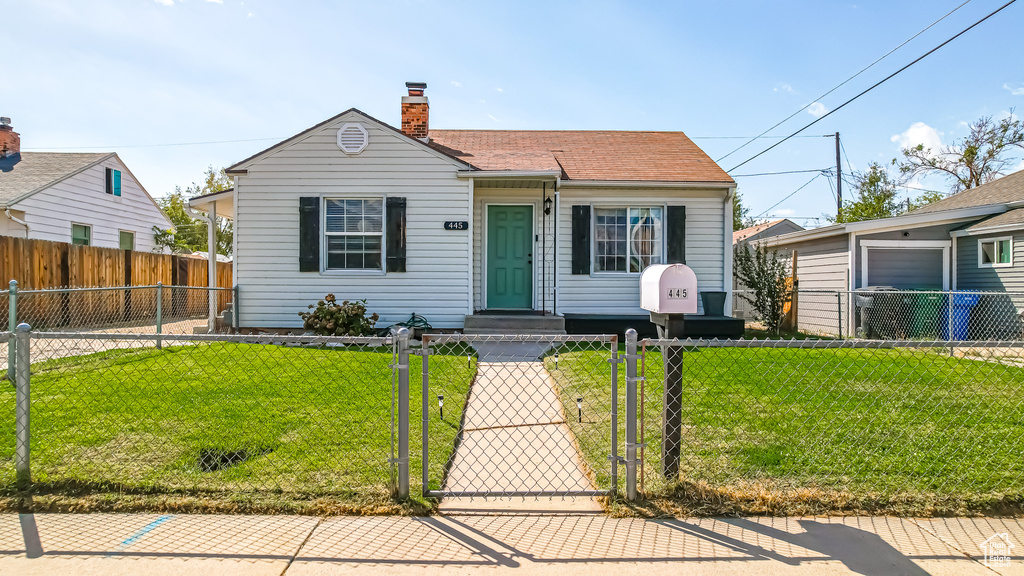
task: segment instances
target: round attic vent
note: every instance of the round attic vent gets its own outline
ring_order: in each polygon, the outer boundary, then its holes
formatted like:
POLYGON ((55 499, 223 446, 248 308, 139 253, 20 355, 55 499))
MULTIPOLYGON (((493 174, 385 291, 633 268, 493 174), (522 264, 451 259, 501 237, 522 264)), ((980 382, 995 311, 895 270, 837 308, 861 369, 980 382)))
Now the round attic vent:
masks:
POLYGON ((340 149, 347 154, 358 154, 367 146, 368 140, 368 132, 360 123, 347 123, 338 130, 337 137, 337 143, 340 149))

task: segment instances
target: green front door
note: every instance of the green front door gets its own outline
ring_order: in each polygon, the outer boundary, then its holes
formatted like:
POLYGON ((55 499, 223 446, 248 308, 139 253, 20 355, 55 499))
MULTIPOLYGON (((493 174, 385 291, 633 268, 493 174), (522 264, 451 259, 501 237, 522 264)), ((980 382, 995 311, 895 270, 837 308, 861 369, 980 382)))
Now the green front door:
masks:
POLYGON ((487 234, 487 275, 486 279, 487 295, 486 308, 491 309, 532 309, 532 206, 510 206, 492 205, 488 207, 487 234))

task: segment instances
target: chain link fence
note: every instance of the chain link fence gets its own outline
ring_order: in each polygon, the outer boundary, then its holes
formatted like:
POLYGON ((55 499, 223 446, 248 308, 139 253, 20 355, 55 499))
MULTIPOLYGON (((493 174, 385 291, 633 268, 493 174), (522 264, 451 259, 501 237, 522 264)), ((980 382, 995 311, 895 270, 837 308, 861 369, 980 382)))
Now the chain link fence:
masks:
POLYGON ((433 496, 557 496, 606 494, 617 486, 619 433, 617 373, 618 345, 616 336, 512 336, 452 334, 425 337, 423 342, 422 437, 430 440, 421 447, 431 465, 422 468, 423 493, 433 496), (463 375, 462 364, 475 367, 471 384, 463 375), (456 363, 441 361, 452 358, 462 359, 456 363))
MULTIPOLYGON (((787 314, 783 326, 786 332, 825 337, 888 340, 1024 340, 1024 292, 932 291, 898 290, 877 287, 852 291, 826 291, 800 290, 793 293, 792 300, 786 307, 787 314)), ((746 319, 749 330, 765 330, 763 322, 746 298, 752 298, 752 290, 736 290, 734 294, 734 316, 746 319)))
MULTIPOLYGON (((10 418, 20 395, 31 395, 31 480, 34 491, 152 493, 227 496, 258 492, 293 499, 308 495, 374 499, 385 498, 393 489, 393 398, 395 351, 392 338, 208 335, 37 333, 19 342, 18 372, 31 366, 30 389, 27 374, 18 374, 18 387, 0 387, 5 424, 0 431, 1 461, 11 462, 22 445, 21 417, 17 428, 10 418), (21 342, 30 343, 24 357, 21 342)), ((4 466, 2 486, 9 490, 19 478, 11 466, 4 466)))
MULTIPOLYGON (((8 305, 10 329, 22 322, 30 324, 34 331, 97 331, 180 334, 188 334, 208 323, 210 293, 215 295, 218 315, 222 313, 233 303, 233 288, 152 285, 108 288, 80 288, 6 291, 2 302, 8 305)), ((230 315, 225 320, 226 328, 231 326, 230 315)))
POLYGON ((860 504, 935 506, 937 502, 962 513, 964 506, 1019 502, 1024 495, 1024 401, 1024 342, 886 342, 822 340, 685 341, 649 340, 642 342, 641 433, 641 490, 651 495, 703 494, 717 500, 780 503, 829 502, 832 508, 860 504))

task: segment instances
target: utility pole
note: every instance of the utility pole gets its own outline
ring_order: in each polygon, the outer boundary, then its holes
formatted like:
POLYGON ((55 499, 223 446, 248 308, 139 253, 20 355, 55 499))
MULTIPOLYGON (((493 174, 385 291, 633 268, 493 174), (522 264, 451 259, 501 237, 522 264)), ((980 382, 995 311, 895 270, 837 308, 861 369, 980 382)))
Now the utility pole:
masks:
POLYGON ((841 152, 840 133, 837 131, 834 136, 835 137, 836 155, 836 173, 837 179, 836 183, 837 201, 837 221, 841 220, 843 203, 842 196, 842 184, 841 161, 841 152))

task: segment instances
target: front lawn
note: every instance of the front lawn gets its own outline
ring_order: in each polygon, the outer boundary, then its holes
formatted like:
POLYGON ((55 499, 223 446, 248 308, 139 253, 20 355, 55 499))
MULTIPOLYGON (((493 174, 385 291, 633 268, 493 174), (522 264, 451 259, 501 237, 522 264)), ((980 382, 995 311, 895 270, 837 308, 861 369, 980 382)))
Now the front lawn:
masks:
MULTIPOLYGON (((172 499, 187 499, 195 509, 221 510, 225 499, 234 503, 226 509, 317 511, 396 510, 389 504, 392 396, 391 349, 315 348, 226 343, 211 344, 109 351, 34 364, 32 379, 32 471, 35 493, 57 499, 83 495, 123 510, 125 501, 158 499, 165 508, 172 499)), ((0 430, 1 485, 5 494, 13 495, 14 393, 10 386, 0 388, 0 409, 9 416, 0 430)), ((461 406, 476 368, 475 361, 436 354, 430 360, 453 376, 443 392, 455 406, 461 406)), ((420 434, 420 358, 411 356, 411 476, 418 479, 420 434)), ((454 426, 431 425, 431 446, 437 446, 429 463, 434 474, 439 476, 455 438, 454 426)), ((411 508, 422 511, 431 504, 420 501, 411 508)))
MULTIPOLYGON (((674 510, 688 512, 807 513, 863 510, 905 513, 962 513, 970 511, 1020 509, 1024 501, 1024 460, 1020 457, 1024 436, 1024 370, 1017 365, 950 357, 944 352, 866 349, 807 350, 709 348, 684 351, 682 456, 679 477, 666 480, 660 476, 663 368, 659 349, 647 350, 644 414, 645 449, 644 486, 647 495, 674 510)), ((566 363, 564 354, 557 371, 549 358, 548 368, 563 387, 587 388, 595 396, 609 389, 608 377, 595 371, 602 358, 580 358, 566 363)), ((587 441, 593 434, 580 435, 580 447, 593 467, 607 469, 608 443, 587 441)), ((620 443, 624 441, 623 367, 619 382, 620 443)), ((574 399, 562 397, 568 408, 574 399)))

